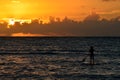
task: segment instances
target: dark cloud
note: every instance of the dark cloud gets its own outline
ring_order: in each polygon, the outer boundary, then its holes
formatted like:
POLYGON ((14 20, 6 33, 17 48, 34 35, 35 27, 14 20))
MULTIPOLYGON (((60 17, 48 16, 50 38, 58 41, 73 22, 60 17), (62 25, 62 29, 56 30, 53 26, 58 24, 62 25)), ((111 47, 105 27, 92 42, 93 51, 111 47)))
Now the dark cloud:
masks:
POLYGON ((84 20, 85 21, 96 21, 100 19, 100 16, 94 12, 92 12, 92 14, 87 16, 84 20))
POLYGON ((107 1, 105 2, 110 1, 118 1, 116 0, 101 0, 103 1, 107 1))
POLYGON ((56 18, 50 18, 50 23, 44 24, 43 25, 42 20, 40 24, 39 21, 40 20, 33 20, 31 24, 25 23, 21 25, 19 22, 16 22, 14 26, 10 26, 12 27, 9 29, 6 27, 7 25, 6 23, 2 24, 0 24, 0 34, 4 35, 6 34, 7 36, 19 34, 22 35, 28 35, 28 36, 32 34, 32 35, 36 35, 38 36, 39 34, 43 36, 120 36, 120 17, 117 17, 110 20, 102 19, 103 20, 98 19, 101 17, 99 15, 94 13, 95 14, 88 15, 82 22, 78 22, 70 19, 69 20, 66 16, 61 22, 59 18, 55 19, 56 18))

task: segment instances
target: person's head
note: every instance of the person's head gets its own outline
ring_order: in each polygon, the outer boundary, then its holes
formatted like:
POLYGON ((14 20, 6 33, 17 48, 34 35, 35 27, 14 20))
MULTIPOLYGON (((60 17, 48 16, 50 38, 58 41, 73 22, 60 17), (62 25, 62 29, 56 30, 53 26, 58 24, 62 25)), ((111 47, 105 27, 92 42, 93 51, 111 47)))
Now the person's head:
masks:
POLYGON ((93 49, 93 46, 90 46, 91 49, 93 49))

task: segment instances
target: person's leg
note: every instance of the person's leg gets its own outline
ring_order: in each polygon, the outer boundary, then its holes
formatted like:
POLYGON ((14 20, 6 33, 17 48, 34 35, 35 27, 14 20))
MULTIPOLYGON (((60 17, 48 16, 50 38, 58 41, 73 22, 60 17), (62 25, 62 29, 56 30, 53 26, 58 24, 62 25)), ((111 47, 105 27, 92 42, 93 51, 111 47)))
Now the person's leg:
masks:
POLYGON ((94 64, 94 54, 92 57, 92 64, 94 64))
POLYGON ((92 56, 90 56, 90 64, 92 64, 92 60, 93 62, 92 57, 92 56))

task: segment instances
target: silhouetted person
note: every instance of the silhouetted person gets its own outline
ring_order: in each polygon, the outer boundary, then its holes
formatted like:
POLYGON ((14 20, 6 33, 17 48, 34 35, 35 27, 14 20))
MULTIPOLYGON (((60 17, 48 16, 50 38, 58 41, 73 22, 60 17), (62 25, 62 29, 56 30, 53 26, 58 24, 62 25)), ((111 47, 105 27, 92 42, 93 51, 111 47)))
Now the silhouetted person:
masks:
POLYGON ((92 45, 89 50, 90 54, 90 64, 93 65, 94 63, 94 51, 95 51, 92 45))

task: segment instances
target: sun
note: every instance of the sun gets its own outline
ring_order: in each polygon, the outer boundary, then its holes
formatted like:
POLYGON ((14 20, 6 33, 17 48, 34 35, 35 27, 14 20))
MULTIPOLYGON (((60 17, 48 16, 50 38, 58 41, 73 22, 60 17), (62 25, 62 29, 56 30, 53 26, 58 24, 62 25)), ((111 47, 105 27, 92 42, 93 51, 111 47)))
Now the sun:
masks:
POLYGON ((14 25, 15 23, 14 19, 10 19, 9 21, 9 25, 14 25))
POLYGON ((15 24, 15 20, 13 19, 9 19, 8 23, 7 28, 9 28, 15 24))

